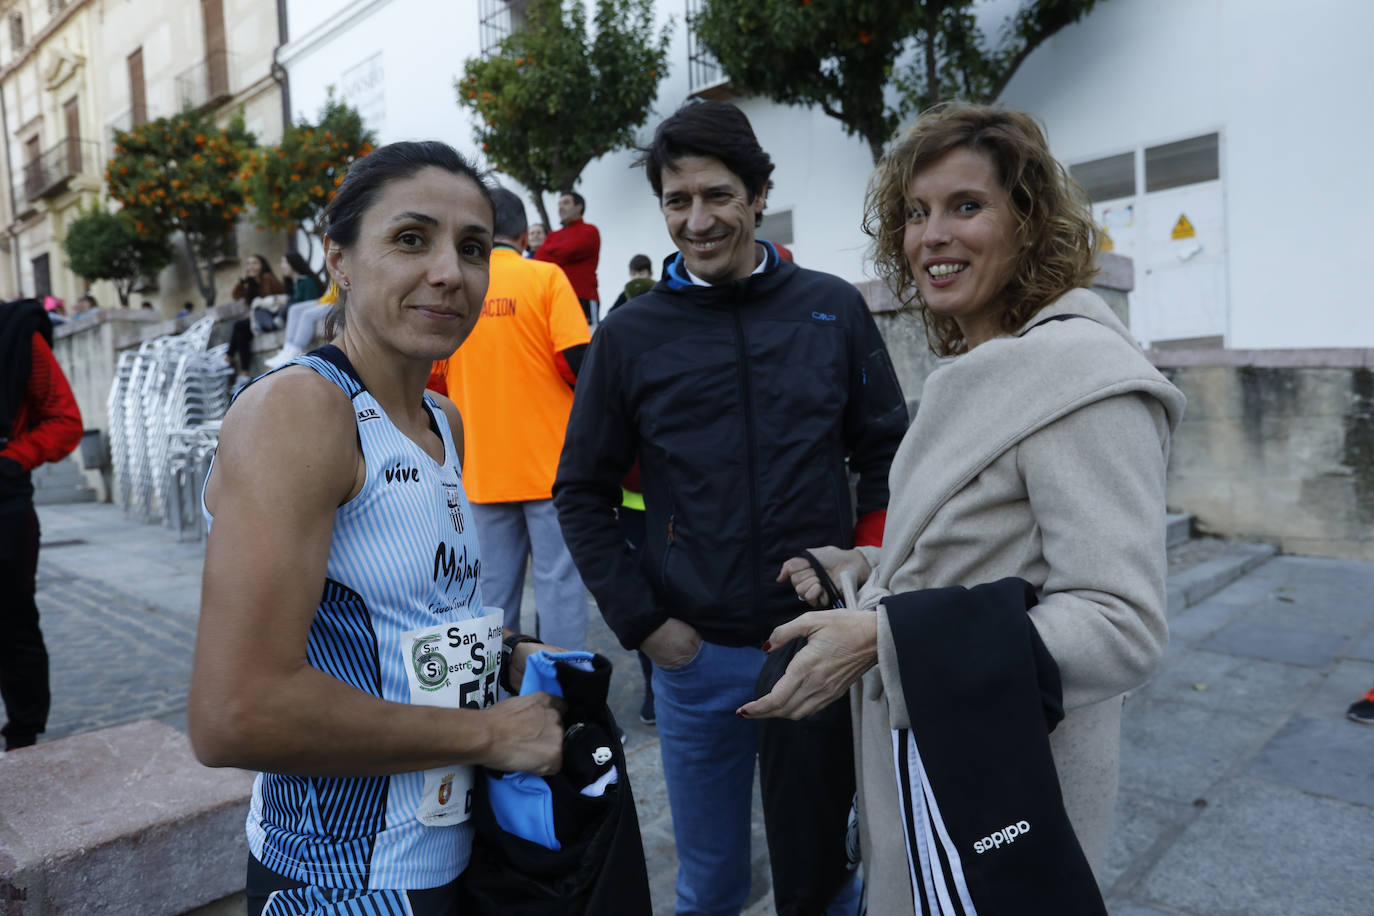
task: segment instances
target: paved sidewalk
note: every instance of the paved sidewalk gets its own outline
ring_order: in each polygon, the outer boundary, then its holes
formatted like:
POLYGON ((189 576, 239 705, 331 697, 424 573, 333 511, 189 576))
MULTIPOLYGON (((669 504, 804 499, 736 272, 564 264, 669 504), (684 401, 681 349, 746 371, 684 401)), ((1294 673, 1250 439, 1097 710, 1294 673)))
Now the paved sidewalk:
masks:
MULTIPOLYGON (((1374 915, 1374 729, 1345 720, 1345 707, 1374 683, 1374 564, 1276 556, 1218 592, 1171 615, 1172 645, 1156 678, 1126 699, 1118 818, 1103 879, 1112 916, 1374 915)), ((184 729, 186 690, 200 594, 201 544, 178 541, 172 530, 127 519, 120 508, 105 504, 41 505, 44 546, 40 555, 39 602, 52 660, 54 707, 45 741, 152 716, 184 729)), ((654 729, 637 721, 642 685, 635 655, 621 649, 598 619, 593 621, 591 643, 618 666, 611 703, 627 734, 627 751, 639 809, 657 914, 671 914, 675 855, 654 729)), ((761 825, 756 832, 753 892, 747 914, 772 912, 761 825)))

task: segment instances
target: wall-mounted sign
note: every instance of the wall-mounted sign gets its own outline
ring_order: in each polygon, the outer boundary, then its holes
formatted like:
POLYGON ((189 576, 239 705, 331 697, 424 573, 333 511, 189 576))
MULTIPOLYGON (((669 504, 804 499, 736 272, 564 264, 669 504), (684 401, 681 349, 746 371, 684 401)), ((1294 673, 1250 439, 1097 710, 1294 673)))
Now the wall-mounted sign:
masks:
POLYGON ((1178 219, 1173 228, 1171 235, 1172 240, 1176 241, 1195 238, 1195 232, 1191 223, 1184 214, 1180 214, 1178 219))
POLYGON ((385 114, 384 75, 382 52, 378 52, 346 71, 341 75, 340 96, 358 110, 366 127, 380 133, 384 131, 385 114))

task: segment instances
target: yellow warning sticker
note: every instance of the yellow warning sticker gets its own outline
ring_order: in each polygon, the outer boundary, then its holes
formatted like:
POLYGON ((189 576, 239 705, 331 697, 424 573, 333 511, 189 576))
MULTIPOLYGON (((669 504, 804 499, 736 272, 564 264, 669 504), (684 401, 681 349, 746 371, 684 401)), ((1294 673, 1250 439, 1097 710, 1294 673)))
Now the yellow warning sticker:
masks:
POLYGON ((1171 235, 1172 240, 1182 240, 1195 238, 1195 232, 1192 225, 1185 215, 1181 214, 1174 226, 1171 235))
POLYGON ((1108 232, 1104 228, 1101 233, 1100 251, 1113 252, 1115 248, 1114 242, 1108 232))

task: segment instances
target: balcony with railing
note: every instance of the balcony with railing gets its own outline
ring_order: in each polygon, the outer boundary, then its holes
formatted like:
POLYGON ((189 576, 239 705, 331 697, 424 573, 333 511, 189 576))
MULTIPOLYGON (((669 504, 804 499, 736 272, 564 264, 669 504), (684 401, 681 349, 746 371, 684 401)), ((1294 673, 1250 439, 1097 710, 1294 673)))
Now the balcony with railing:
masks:
POLYGON ((105 125, 105 140, 109 154, 113 155, 116 133, 121 132, 127 133, 138 125, 162 116, 162 112, 146 104, 139 107, 126 109, 108 120, 105 125))
POLYGON ((59 194, 66 190, 70 181, 78 175, 99 175, 102 164, 98 142, 73 138, 59 142, 22 167, 21 180, 15 196, 16 200, 29 203, 59 194))
POLYGON ((213 51, 204 59, 175 77, 177 103, 182 110, 212 108, 229 100, 232 95, 231 85, 236 73, 235 56, 225 51, 213 51))
POLYGON ((503 39, 526 26, 528 0, 479 0, 479 27, 480 49, 483 55, 492 54, 503 39))
POLYGON ((704 46, 696 35, 694 24, 704 5, 704 0, 686 0, 687 47, 688 57, 689 95, 713 99, 728 98, 733 94, 730 81, 710 51, 704 46))

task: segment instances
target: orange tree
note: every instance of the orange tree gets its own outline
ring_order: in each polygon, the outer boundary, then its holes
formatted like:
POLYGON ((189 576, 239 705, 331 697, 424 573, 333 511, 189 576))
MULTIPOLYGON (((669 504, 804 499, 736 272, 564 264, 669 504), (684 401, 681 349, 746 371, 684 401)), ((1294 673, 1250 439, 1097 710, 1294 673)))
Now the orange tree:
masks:
POLYGON ((459 104, 473 110, 480 120, 474 136, 491 163, 530 191, 543 223, 551 226, 543 198, 546 192, 571 190, 587 164, 608 152, 634 145, 634 130, 647 119, 666 69, 669 29, 655 36, 653 0, 596 0, 594 17, 595 35, 588 36, 586 9, 582 0, 528 0, 525 24, 503 39, 494 53, 468 60, 455 86, 459 104))
POLYGON ((111 197, 119 202, 139 237, 158 241, 179 234, 186 249, 196 284, 207 306, 215 304, 214 259, 228 248, 244 204, 239 174, 244 154, 255 142, 239 117, 223 130, 200 112, 186 111, 179 114, 150 121, 116 133, 115 152, 106 169, 106 181, 111 197))
POLYGON ((335 97, 331 89, 316 123, 302 122, 286 127, 280 144, 258 150, 246 159, 242 175, 246 198, 255 210, 257 222, 261 228, 300 234, 306 241, 305 259, 311 262, 320 216, 353 161, 371 152, 376 136, 365 127, 358 111, 335 97))

